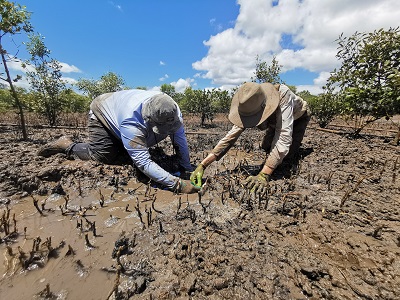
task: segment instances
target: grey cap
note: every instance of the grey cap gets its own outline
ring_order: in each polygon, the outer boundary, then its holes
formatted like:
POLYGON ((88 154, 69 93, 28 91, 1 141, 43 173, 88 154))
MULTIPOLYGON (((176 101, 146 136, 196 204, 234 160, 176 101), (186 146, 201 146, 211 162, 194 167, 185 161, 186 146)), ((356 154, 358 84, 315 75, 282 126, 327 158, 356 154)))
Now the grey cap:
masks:
POLYGON ((164 94, 158 94, 152 97, 147 101, 143 104, 142 113, 144 120, 150 124, 154 132, 160 134, 170 134, 175 132, 181 127, 183 123, 177 103, 169 96, 163 93, 164 94))

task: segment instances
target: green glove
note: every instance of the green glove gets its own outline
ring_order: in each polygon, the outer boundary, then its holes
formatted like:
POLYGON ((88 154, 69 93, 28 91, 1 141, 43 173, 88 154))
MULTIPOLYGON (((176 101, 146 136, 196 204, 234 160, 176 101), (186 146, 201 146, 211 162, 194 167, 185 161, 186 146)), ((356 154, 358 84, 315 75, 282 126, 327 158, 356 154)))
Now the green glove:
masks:
POLYGON ((195 170, 191 175, 190 178, 191 183, 198 187, 201 187, 202 185, 202 179, 204 172, 205 167, 201 164, 199 164, 195 170))
POLYGON ((249 176, 245 181, 245 185, 249 190, 250 188, 252 193, 254 192, 257 194, 265 195, 267 193, 269 186, 269 182, 270 176, 271 175, 260 172, 257 176, 249 176))

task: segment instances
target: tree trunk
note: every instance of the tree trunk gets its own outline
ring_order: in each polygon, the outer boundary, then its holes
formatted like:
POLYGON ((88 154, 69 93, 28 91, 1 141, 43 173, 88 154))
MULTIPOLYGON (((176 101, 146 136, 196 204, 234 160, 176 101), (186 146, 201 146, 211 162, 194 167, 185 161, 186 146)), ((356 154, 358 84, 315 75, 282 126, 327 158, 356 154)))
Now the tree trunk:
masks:
POLYGON ((206 117, 205 119, 205 115, 203 112, 201 115, 201 127, 204 127, 205 121, 206 117))
POLYGON ((397 145, 395 146, 399 145, 400 135, 400 125, 399 125, 397 134, 396 135, 394 139, 394 145, 397 145))
POLYGON ((2 60, 5 70, 7 77, 6 81, 8 82, 11 90, 11 93, 13 97, 18 108, 20 117, 23 140, 25 140, 25 142, 28 138, 25 121, 25 118, 22 105, 20 100, 19 99, 15 89, 13 85, 12 81, 7 64, 7 62, 5 56, 5 52, 0 44, 0 49, 2 60))

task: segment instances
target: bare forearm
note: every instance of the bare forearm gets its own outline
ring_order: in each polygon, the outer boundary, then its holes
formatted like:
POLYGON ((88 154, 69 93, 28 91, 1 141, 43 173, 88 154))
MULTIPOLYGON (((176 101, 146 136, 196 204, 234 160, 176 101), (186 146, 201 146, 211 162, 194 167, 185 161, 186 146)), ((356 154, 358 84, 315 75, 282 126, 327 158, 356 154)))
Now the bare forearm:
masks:
POLYGON ((213 160, 218 160, 225 155, 228 151, 234 144, 239 137, 241 133, 246 129, 242 128, 241 128, 235 125, 233 125, 232 129, 220 140, 211 152, 215 155, 215 159, 213 160))
POLYGON ((271 168, 266 165, 264 165, 261 171, 262 173, 270 175, 274 172, 274 169, 271 168))
POLYGON ((208 166, 217 159, 217 156, 215 154, 211 153, 209 154, 208 155, 205 159, 202 159, 204 160, 200 163, 204 166, 205 169, 208 166))

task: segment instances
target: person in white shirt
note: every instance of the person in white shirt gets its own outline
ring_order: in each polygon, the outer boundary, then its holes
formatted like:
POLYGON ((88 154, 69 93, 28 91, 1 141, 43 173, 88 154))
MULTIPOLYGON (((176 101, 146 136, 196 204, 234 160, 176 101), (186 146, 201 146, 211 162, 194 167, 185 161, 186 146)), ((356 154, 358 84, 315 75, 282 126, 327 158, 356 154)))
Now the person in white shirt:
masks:
POLYGON ((250 176, 246 179, 245 183, 248 188, 257 193, 265 193, 268 189, 270 177, 279 164, 280 165, 285 157, 293 157, 298 151, 302 141, 308 123, 310 119, 310 114, 307 103, 300 97, 294 94, 286 85, 282 84, 260 83, 249 82, 243 84, 238 90, 233 97, 228 118, 233 125, 232 129, 219 141, 215 147, 201 163, 197 166, 196 170, 192 173, 190 178, 193 184, 201 187, 204 170, 213 162, 222 158, 226 153, 234 144, 244 130, 248 128, 256 127, 261 130, 265 130, 265 135, 261 144, 262 148, 266 151, 267 155, 261 170, 256 176, 250 176))
POLYGON ((154 181, 173 191, 188 194, 197 192, 201 189, 195 186, 188 180, 184 180, 168 172, 159 166, 152 158, 149 152, 149 148, 155 145, 169 136, 179 157, 179 165, 185 171, 189 172, 193 171, 189 158, 189 151, 183 125, 182 115, 178 105, 170 96, 161 92, 135 89, 102 94, 91 102, 88 125, 89 135, 89 142, 77 143, 65 136, 42 147, 37 154, 41 156, 48 157, 57 153, 63 153, 72 158, 84 160, 94 160, 105 163, 113 163, 127 153, 130 157, 135 167, 142 173, 154 181))

